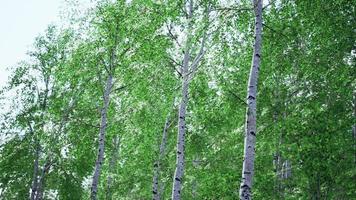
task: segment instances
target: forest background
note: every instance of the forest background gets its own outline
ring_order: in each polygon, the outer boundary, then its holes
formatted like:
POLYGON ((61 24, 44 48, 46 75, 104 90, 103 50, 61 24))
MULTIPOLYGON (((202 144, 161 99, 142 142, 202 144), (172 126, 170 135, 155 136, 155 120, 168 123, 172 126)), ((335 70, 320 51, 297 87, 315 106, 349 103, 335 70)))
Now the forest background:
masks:
POLYGON ((356 2, 351 0, 268 0, 241 1, 225 0, 97 0, 83 6, 79 1, 67 0, 63 9, 61 23, 49 25, 45 32, 36 37, 27 58, 10 67, 11 74, 7 83, 1 90, 0 141, 0 199, 221 199, 265 199, 356 199, 356 36, 356 2))

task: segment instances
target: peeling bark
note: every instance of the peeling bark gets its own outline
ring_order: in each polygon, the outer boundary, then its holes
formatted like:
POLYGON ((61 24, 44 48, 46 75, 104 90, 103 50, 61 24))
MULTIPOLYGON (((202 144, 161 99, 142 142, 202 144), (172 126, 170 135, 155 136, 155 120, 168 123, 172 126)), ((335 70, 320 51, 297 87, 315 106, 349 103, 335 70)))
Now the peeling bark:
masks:
POLYGON ((107 123, 107 115, 110 99, 110 93, 112 89, 113 83, 113 78, 112 74, 109 74, 106 82, 104 94, 103 98, 104 104, 104 105, 101 111, 101 121, 99 133, 99 137, 98 154, 97 159, 95 165, 95 169, 92 181, 91 192, 91 198, 92 200, 96 200, 97 198, 97 194, 99 179, 100 173, 101 175, 101 170, 104 159, 104 155, 105 139, 107 123))
POLYGON ((246 120, 245 129, 244 152, 244 156, 242 172, 242 178, 240 188, 240 200, 249 200, 253 198, 251 193, 252 187, 252 182, 254 170, 255 147, 256 137, 256 108, 256 100, 257 92, 258 78, 260 63, 261 56, 262 36, 262 0, 255 0, 253 1, 255 16, 255 35, 254 50, 247 91, 247 103, 246 120))

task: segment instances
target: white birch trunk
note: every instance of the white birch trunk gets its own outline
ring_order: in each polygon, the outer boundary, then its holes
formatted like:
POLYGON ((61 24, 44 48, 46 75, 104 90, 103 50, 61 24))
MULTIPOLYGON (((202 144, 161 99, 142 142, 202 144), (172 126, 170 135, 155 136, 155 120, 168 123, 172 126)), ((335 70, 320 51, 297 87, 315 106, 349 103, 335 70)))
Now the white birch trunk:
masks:
POLYGON ((247 92, 247 103, 246 120, 245 129, 244 152, 244 156, 242 172, 242 178, 240 188, 240 200, 248 200, 252 199, 251 188, 252 190, 252 183, 254 168, 255 149, 256 135, 256 102, 257 90, 258 78, 260 63, 261 54, 262 36, 262 0, 253 0, 253 3, 255 15, 255 39, 253 56, 248 85, 247 92))
POLYGON ((112 78, 113 80, 112 74, 109 74, 107 79, 103 98, 104 104, 104 105, 101 111, 101 121, 99 133, 99 134, 98 156, 95 165, 95 169, 92 181, 91 192, 91 198, 92 200, 96 200, 97 198, 97 194, 99 179, 100 173, 101 175, 101 170, 104 158, 104 152, 105 138, 107 123, 107 113, 109 105, 110 97, 110 93, 112 88, 113 82, 112 78))
POLYGON ((172 200, 178 200, 180 199, 182 180, 184 173, 184 158, 185 138, 186 124, 185 120, 188 100, 189 75, 190 48, 189 46, 190 38, 191 22, 193 14, 193 0, 190 0, 189 4, 188 23, 187 39, 185 45, 184 50, 184 54, 182 70, 182 89, 181 91, 182 97, 181 101, 179 105, 178 116, 178 128, 176 152, 176 167, 173 180, 172 195, 172 200))
POLYGON ((170 126, 170 114, 168 114, 166 118, 166 119, 162 135, 162 140, 160 146, 158 159, 156 161, 154 165, 153 187, 152 194, 153 192, 153 200, 159 200, 161 199, 159 189, 159 177, 160 173, 161 161, 164 155, 166 147, 167 139, 167 133, 170 126))
POLYGON ((182 73, 183 77, 182 86, 182 99, 179 106, 178 121, 178 130, 177 141, 176 164, 176 168, 174 176, 173 184, 172 197, 173 200, 179 200, 180 198, 182 179, 184 172, 184 155, 185 141, 186 121, 185 123, 186 112, 188 100, 188 87, 189 85, 188 80, 189 82, 188 70, 189 54, 188 50, 186 50, 184 58, 183 72, 182 73))
MULTIPOLYGON (((177 144, 176 163, 176 167, 173 181, 172 196, 172 200, 180 200, 182 180, 184 173, 184 158, 185 138, 186 124, 185 120, 188 101, 188 95, 189 83, 197 69, 200 62, 206 52, 205 48, 205 44, 207 37, 207 32, 208 26, 207 26, 202 38, 200 49, 197 55, 191 60, 191 35, 193 23, 192 19, 193 17, 193 11, 194 9, 193 0, 189 0, 187 20, 188 22, 187 33, 187 39, 184 48, 184 53, 183 64, 181 72, 182 76, 182 89, 181 91, 182 97, 181 101, 179 105, 178 116, 178 127, 177 144), (188 63, 192 60, 191 64, 188 63)), ((207 8, 205 17, 209 26, 209 22, 210 4, 207 8)))

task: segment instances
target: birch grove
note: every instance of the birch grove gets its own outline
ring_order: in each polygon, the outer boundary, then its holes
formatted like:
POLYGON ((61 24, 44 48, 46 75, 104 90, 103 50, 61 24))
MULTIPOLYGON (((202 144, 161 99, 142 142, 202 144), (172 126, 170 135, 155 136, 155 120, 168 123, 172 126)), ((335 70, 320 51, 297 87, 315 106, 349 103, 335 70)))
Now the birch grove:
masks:
MULTIPOLYGON (((0 86, 0 199, 90 199, 94 200, 111 199, 175 199, 356 199, 355 170, 356 151, 355 66, 356 55, 355 42, 355 3, 350 1, 299 0, 295 1, 250 0, 246 1, 224 0, 129 0, 62 1, 59 12, 60 21, 49 26, 44 30, 36 30, 39 34, 28 47, 26 56, 8 56, 13 53, 6 45, 29 33, 12 34, 5 29, 6 37, 0 37, 0 47, 5 49, 0 64, 0 74, 6 74, 2 67, 8 67, 9 75, 6 84, 0 86), (12 66, 3 66, 3 60, 20 57, 12 66)), ((24 14, 14 11, 3 13, 0 7, 5 19, 13 19, 12 14, 20 16, 24 14)))

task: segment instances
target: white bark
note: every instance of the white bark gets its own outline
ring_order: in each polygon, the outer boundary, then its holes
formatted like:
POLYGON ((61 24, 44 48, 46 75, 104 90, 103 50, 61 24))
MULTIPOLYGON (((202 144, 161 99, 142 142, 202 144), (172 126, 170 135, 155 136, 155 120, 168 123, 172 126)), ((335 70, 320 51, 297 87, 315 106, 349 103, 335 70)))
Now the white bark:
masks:
POLYGON ((162 160, 165 153, 167 138, 168 130, 171 124, 170 119, 170 114, 168 114, 166 118, 166 119, 162 135, 162 139, 159 150, 159 154, 158 158, 155 163, 154 166, 153 186, 152 192, 153 194, 153 200, 159 200, 161 199, 159 189, 159 177, 160 173, 161 161, 162 160))
MULTIPOLYGON (((107 114, 110 101, 110 94, 112 91, 114 85, 113 80, 113 76, 115 73, 117 54, 116 54, 118 42, 118 31, 119 26, 116 26, 113 41, 114 39, 114 43, 110 51, 110 56, 108 64, 102 63, 108 75, 105 85, 105 88, 103 97, 103 101, 104 105, 101 111, 101 120, 99 134, 98 156, 95 165, 95 169, 92 182, 91 193, 91 199, 96 200, 97 198, 99 179, 101 172, 102 165, 104 160, 104 155, 105 139, 107 123, 107 114)), ((120 57, 124 57, 127 52, 131 48, 127 48, 121 53, 120 57)))
POLYGON ((253 0, 254 9, 255 15, 255 39, 253 56, 248 85, 247 92, 247 104, 246 119, 245 129, 244 152, 244 156, 242 172, 242 178, 240 188, 240 200, 249 200, 253 198, 251 193, 252 187, 252 182, 254 170, 255 147, 256 137, 256 102, 257 90, 258 78, 260 63, 261 54, 262 38, 262 0, 253 0))
POLYGON ((188 100, 189 75, 189 68, 190 54, 189 41, 191 26, 191 19, 193 15, 193 0, 190 0, 189 7, 188 20, 189 26, 188 24, 187 38, 184 51, 184 56, 183 61, 182 72, 181 70, 183 80, 182 81, 182 89, 181 91, 182 97, 181 101, 179 105, 178 116, 178 126, 176 159, 176 167, 174 175, 172 191, 172 200, 178 200, 180 199, 182 180, 184 172, 184 157, 185 137, 186 125, 185 119, 188 100))
MULTIPOLYGON (((205 49, 206 35, 207 30, 205 30, 199 52, 192 60, 191 58, 191 44, 190 44, 193 21, 192 22, 193 14, 193 0, 189 0, 188 17, 187 16, 188 23, 187 34, 187 39, 184 47, 184 51, 183 64, 181 72, 182 76, 182 89, 181 91, 182 97, 181 101, 179 105, 178 116, 178 131, 177 138, 176 167, 173 180, 172 197, 173 200, 179 200, 181 194, 182 180, 184 173, 184 165, 185 167, 184 158, 185 140, 186 124, 186 120, 185 122, 188 101, 189 83, 197 69, 199 63, 203 57, 205 53, 205 49), (189 65, 191 59, 192 61, 191 65, 189 65)), ((210 6, 206 11, 206 20, 209 20, 209 16, 210 6)), ((209 22, 207 23, 209 26, 209 22)))
POLYGON ((95 165, 95 169, 92 181, 91 192, 91 198, 92 200, 96 200, 97 198, 97 192, 99 180, 99 177, 101 173, 101 170, 104 158, 105 137, 107 124, 107 113, 109 105, 110 99, 110 93, 112 89, 113 83, 113 79, 112 74, 109 74, 107 79, 103 98, 104 104, 104 105, 101 111, 101 121, 99 133, 99 134, 98 156, 95 165))
POLYGON ((176 164, 176 168, 174 176, 174 180, 172 194, 172 199, 175 200, 181 199, 180 198, 182 179, 184 172, 184 154, 185 142, 185 138, 186 124, 185 119, 188 100, 188 88, 189 84, 188 69, 188 64, 190 56, 189 53, 188 49, 187 49, 184 56, 183 74, 182 89, 182 99, 179 106, 178 119, 178 130, 177 141, 176 164))

